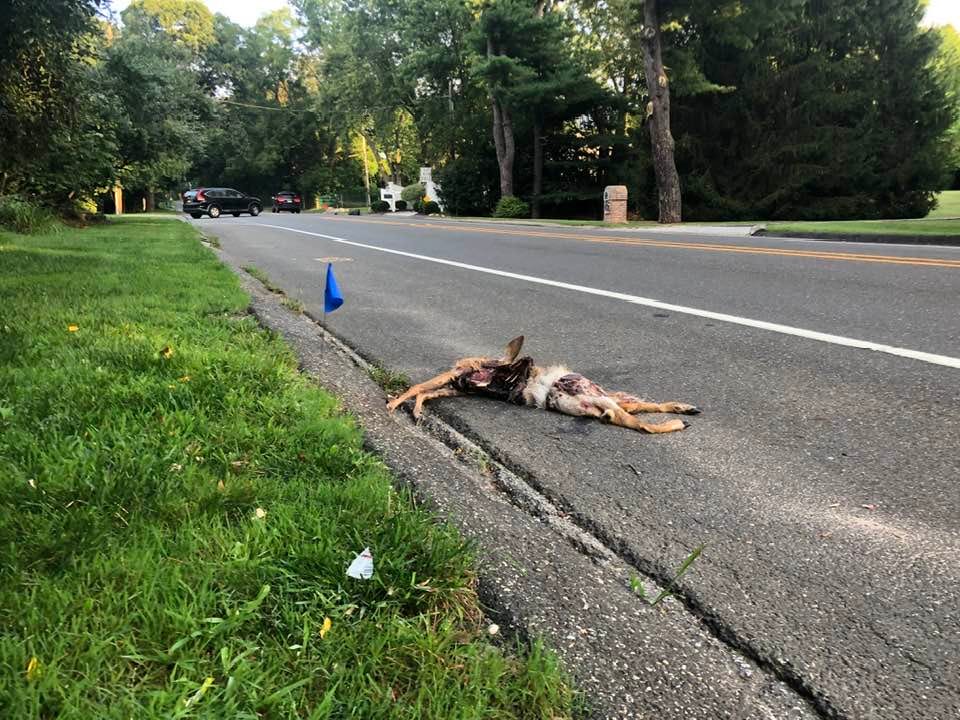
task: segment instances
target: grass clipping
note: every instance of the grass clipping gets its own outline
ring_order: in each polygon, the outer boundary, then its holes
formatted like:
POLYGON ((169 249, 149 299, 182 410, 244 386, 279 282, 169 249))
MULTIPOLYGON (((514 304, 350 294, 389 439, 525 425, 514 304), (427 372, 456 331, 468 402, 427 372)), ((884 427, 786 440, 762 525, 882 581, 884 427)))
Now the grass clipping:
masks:
POLYGON ((248 301, 229 271, 220 266, 184 223, 131 218, 102 227, 27 238, 0 233, 0 623, 0 705, 9 717, 168 717, 556 718, 570 716, 573 700, 553 657, 538 645, 519 654, 493 646, 484 638, 470 554, 462 539, 396 491, 384 466, 362 450, 359 428, 336 412, 336 401, 301 378, 290 351, 243 313, 248 301), (374 551, 377 572, 369 582, 352 580, 343 573, 353 555, 368 544, 374 551))

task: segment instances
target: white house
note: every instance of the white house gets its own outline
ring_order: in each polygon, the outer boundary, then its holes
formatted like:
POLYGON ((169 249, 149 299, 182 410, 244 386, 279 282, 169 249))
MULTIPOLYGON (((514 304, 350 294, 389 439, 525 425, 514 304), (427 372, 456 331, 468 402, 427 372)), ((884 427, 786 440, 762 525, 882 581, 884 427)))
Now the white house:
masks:
MULTIPOLYGON (((439 186, 432 181, 432 169, 428 167, 420 169, 420 182, 425 186, 425 196, 439 205, 443 211, 443 204, 439 196, 439 186)), ((389 181, 386 187, 380 189, 380 199, 388 203, 392 212, 396 210, 396 201, 402 199, 401 196, 403 186, 389 181)), ((412 209, 412 204, 409 209, 412 209)))

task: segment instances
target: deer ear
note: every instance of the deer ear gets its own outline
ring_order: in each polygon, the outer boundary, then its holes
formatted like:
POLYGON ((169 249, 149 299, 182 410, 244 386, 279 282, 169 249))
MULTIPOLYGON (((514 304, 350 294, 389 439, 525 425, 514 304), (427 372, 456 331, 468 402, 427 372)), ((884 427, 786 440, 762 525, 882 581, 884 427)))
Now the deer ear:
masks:
POLYGON ((507 344, 502 361, 508 364, 513 362, 519 354, 524 342, 524 336, 521 335, 514 338, 507 344))

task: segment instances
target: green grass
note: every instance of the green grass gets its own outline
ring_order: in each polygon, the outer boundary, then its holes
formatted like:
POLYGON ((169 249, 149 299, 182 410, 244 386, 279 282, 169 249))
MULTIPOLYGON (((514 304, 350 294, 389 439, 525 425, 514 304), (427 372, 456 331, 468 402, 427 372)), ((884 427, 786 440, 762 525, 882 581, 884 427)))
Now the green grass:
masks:
POLYGON ((247 265, 242 267, 242 269, 262 284, 265 288, 271 292, 279 294, 284 294, 283 289, 272 282, 266 272, 253 265, 247 265))
POLYGON ((454 531, 415 507, 408 493, 396 490, 384 465, 362 450, 361 430, 337 411, 337 402, 300 375, 290 350, 246 315, 247 299, 230 271, 220 265, 184 222, 132 217, 98 227, 30 237, 0 233, 0 706, 9 718, 550 718, 570 716, 573 701, 554 658, 538 644, 519 654, 490 645, 482 628, 470 549, 454 531), (368 582, 345 577, 345 566, 367 545, 373 550, 377 571, 368 582))
POLYGON ((852 234, 875 234, 917 236, 960 236, 960 220, 920 220, 807 222, 785 223, 768 223, 767 228, 768 232, 775 233, 779 231, 796 232, 814 232, 852 234))
POLYGON ((406 374, 386 369, 378 364, 374 363, 369 365, 368 374, 383 390, 389 394, 400 394, 409 388, 412 384, 409 378, 406 374))
POLYGON ((960 218, 960 190, 944 191, 938 195, 938 207, 928 215, 928 220, 936 220, 948 218, 960 218))

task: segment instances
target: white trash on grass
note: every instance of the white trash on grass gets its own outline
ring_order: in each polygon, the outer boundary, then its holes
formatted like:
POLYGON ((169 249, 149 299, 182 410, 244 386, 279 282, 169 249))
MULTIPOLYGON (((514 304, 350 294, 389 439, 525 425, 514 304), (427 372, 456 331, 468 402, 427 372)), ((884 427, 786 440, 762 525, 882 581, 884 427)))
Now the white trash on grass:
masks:
POLYGON ((352 561, 346 572, 347 576, 357 579, 368 579, 372 577, 374 571, 373 558, 368 546, 352 561))

